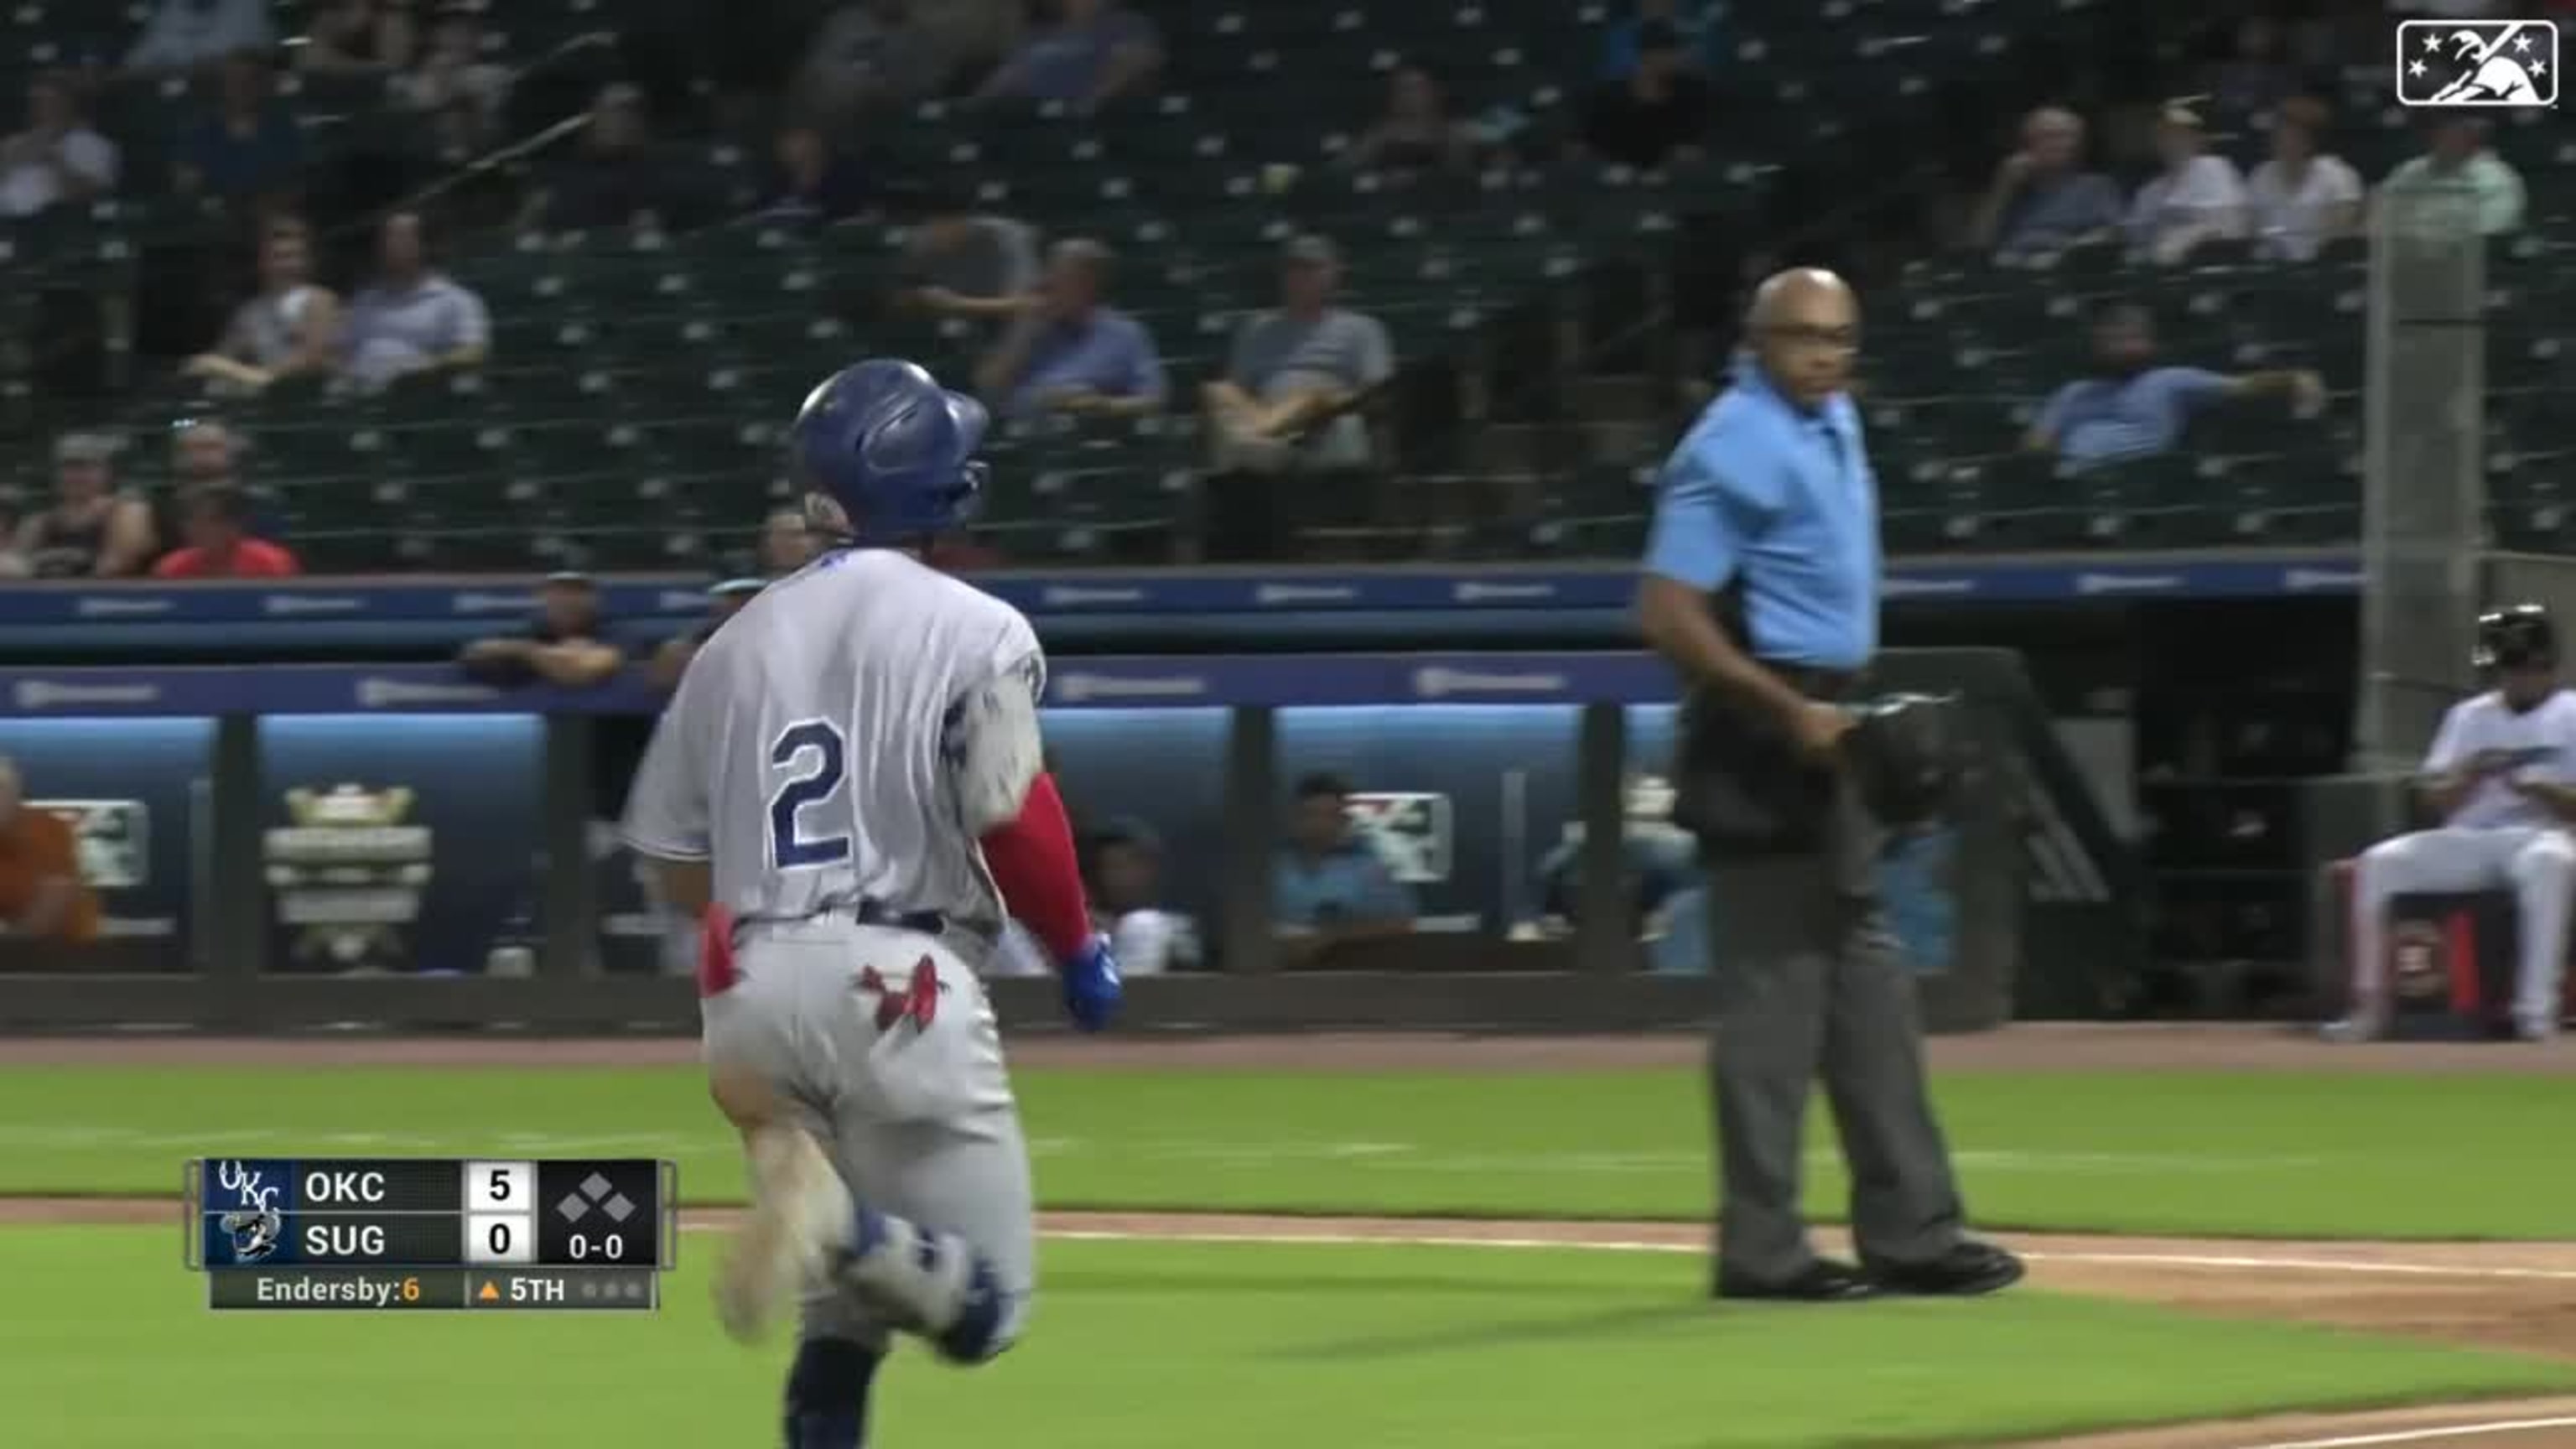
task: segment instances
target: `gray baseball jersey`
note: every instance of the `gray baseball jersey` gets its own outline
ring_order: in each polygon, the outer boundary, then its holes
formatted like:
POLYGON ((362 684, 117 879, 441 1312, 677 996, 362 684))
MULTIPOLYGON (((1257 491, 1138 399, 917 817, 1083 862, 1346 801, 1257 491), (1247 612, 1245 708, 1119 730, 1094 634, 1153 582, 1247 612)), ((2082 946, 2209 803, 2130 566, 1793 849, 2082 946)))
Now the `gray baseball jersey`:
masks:
POLYGON ((798 918, 865 899, 895 912, 937 912, 990 938, 1002 924, 1002 904, 960 800, 957 766, 971 749, 958 735, 976 715, 968 701, 1016 673, 1034 700, 1044 685, 1043 653, 1026 619, 1010 605, 898 552, 854 549, 829 555, 759 593, 699 650, 657 727, 630 793, 622 834, 631 848, 654 858, 712 861, 714 897, 743 919, 798 918))

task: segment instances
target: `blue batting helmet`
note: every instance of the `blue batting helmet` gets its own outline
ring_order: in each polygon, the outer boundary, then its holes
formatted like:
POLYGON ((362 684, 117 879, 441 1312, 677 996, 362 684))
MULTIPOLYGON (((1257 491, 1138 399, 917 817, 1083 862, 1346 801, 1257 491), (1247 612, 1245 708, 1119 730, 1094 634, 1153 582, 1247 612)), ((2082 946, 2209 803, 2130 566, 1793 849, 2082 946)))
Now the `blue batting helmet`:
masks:
POLYGON ((920 365, 899 359, 869 359, 845 368, 817 385, 807 396, 792 427, 789 444, 792 466, 802 487, 831 497, 846 515, 854 540, 893 544, 938 533, 972 516, 987 471, 975 457, 990 422, 986 409, 973 398, 946 390, 920 365))

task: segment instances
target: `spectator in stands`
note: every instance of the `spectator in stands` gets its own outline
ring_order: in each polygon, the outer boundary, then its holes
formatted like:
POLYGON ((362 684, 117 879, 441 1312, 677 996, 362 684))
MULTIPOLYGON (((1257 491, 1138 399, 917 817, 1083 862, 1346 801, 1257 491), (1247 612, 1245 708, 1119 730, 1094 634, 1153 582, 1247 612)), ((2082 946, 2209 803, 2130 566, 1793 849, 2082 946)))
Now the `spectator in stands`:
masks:
POLYGON ((175 580, 282 578, 300 574, 299 562, 285 547, 251 536, 252 506, 248 495, 235 486, 213 485, 191 488, 184 503, 183 546, 164 556, 152 570, 154 578, 175 580))
POLYGON ((2382 200, 2403 206, 2409 231, 2424 236, 2502 236, 2521 228, 2527 201, 2524 183, 2512 167, 2487 147, 2485 122, 2470 111, 2433 112, 2427 151, 2398 165, 2381 185, 2382 200))
POLYGON ((903 264, 908 283, 898 300, 937 316, 1001 322, 1020 316, 1041 279, 1037 230, 1025 222, 997 214, 978 214, 961 205, 939 214, 911 231, 903 264))
POLYGON ((1719 37, 1726 7, 1722 0, 1704 0, 1700 3, 1686 3, 1682 0, 1635 0, 1630 15, 1604 27, 1601 80, 1607 84, 1626 80, 1638 70, 1641 56, 1640 37, 1646 26, 1659 24, 1671 27, 1700 66, 1713 70, 1720 57, 1719 37))
POLYGON ((476 164, 492 150, 496 133, 494 119, 470 99, 457 98, 429 113, 425 161, 428 173, 447 179, 447 187, 438 204, 457 234, 466 235, 504 228, 524 212, 519 180, 513 168, 476 164))
POLYGON ((58 815, 26 806, 24 782, 15 762, 0 756, 0 922, 9 938, 84 943, 96 938, 100 924, 99 902, 93 889, 83 878, 78 859, 77 837, 71 825, 58 815))
POLYGON ((1972 243, 2008 262, 2051 253, 2116 232, 2124 212, 2117 186, 2103 174, 2080 169, 2085 132, 2083 120, 2067 110, 2051 107, 2033 111, 2024 121, 2021 147, 2001 162, 1971 224, 1972 243))
POLYGON ((2223 115, 2243 115, 2263 112, 2288 98, 2296 74, 2287 57, 2280 23, 2270 14, 2254 12, 2239 19, 2229 54, 2209 70, 2207 89, 2223 115))
POLYGON ((189 129, 175 161, 174 182, 183 193, 205 194, 239 203, 260 201, 292 192, 299 183, 304 157, 300 127, 272 93, 270 61, 261 52, 244 50, 224 58, 217 106, 189 129))
POLYGON ((708 616, 701 623, 662 643, 647 666, 647 674, 656 687, 667 691, 676 688, 695 654, 717 630, 766 585, 763 579, 744 578, 721 581, 708 590, 708 616))
POLYGON ((1477 155, 1472 128, 1450 117, 1443 89, 1427 70, 1416 64, 1398 68, 1391 76, 1385 110, 1380 119, 1343 154, 1342 161, 1348 167, 1406 179, 1424 175, 1460 175, 1472 169, 1477 155))
POLYGON ((1198 947, 1194 925, 1187 916, 1163 909, 1159 875, 1163 851, 1159 838, 1144 822, 1127 817, 1109 821, 1085 841, 1085 875, 1095 928, 1108 934, 1122 973, 1131 976, 1160 974, 1197 965, 1198 947))
POLYGON ((353 297, 346 327, 345 375, 368 386, 380 386, 416 372, 480 367, 488 356, 491 318, 478 295, 429 265, 421 216, 408 211, 391 214, 380 224, 377 278, 353 297))
POLYGON ((44 72, 28 85, 28 128, 0 142, 0 219, 32 216, 60 202, 83 202, 114 187, 119 175, 119 149, 88 124, 81 113, 72 77, 62 72, 44 72))
POLYGON ((358 75, 399 71, 410 62, 415 40, 410 14, 398 4, 379 9, 374 0, 330 0, 314 12, 307 35, 296 49, 295 67, 305 73, 325 75, 358 75))
POLYGON ((135 577, 143 573, 159 542, 150 506, 142 499, 115 489, 112 468, 114 448, 109 439, 95 435, 75 433, 57 439, 55 500, 52 506, 21 521, 15 534, 15 549, 36 577, 54 579, 135 577))
POLYGON ((2028 451, 2054 456, 2070 471, 2171 452, 2179 445, 2191 415, 2201 407, 2221 400, 2285 396, 2304 414, 2323 406, 2323 384, 2314 372, 2281 370, 2229 375, 2198 368, 2159 365, 2152 318, 2145 306, 2120 302, 2105 309, 2093 325, 2096 376, 2066 384, 2053 395, 2024 441, 2028 451))
POLYGON ((775 145, 775 175, 762 215, 769 219, 786 222, 822 222, 839 220, 866 210, 871 198, 868 179, 859 165, 835 149, 821 131, 810 125, 794 124, 780 131, 775 145))
POLYGON ((2247 197, 2244 181, 2233 162, 2208 151, 2201 118, 2187 106, 2173 105, 2162 111, 2156 129, 2156 146, 2162 170, 2138 191, 2128 219, 2129 242, 2135 254, 2163 265, 2185 261, 2193 249, 2205 241, 2242 239, 2247 233, 2247 197))
POLYGON ((937 33, 915 20, 911 0, 858 0, 837 6, 818 26, 791 87, 796 109, 835 133, 855 123, 868 111, 908 105, 943 92, 955 62, 937 33))
POLYGON ((585 573, 563 572, 547 576, 539 588, 539 616, 521 633, 475 641, 463 653, 459 662, 470 677, 504 687, 544 683, 570 688, 586 688, 609 682, 624 665, 622 651, 605 640, 596 585, 585 573))
POLYGON ((799 508, 784 508, 773 511, 764 522, 758 545, 758 562, 764 578, 778 578, 797 571, 813 560, 823 549, 824 539, 799 508))
POLYGON ((1333 305, 1340 274, 1339 256, 1329 240, 1312 234, 1291 240, 1282 257, 1279 307, 1244 322, 1234 339, 1225 378, 1204 385, 1202 396, 1220 467, 1276 472, 1298 462, 1321 467, 1364 467, 1372 454, 1366 418, 1348 408, 1355 398, 1386 381, 1393 373, 1392 349, 1385 329, 1375 318, 1333 305))
POLYGON ((341 309, 337 295, 310 281, 310 233, 300 220, 279 217, 265 227, 260 248, 258 293, 238 307, 215 350, 190 359, 183 370, 198 378, 256 391, 283 377, 326 372, 337 363, 341 309))
POLYGON ((150 72, 197 69, 248 50, 264 50, 276 42, 269 18, 267 0, 161 0, 142 35, 125 60, 126 70, 150 72))
POLYGON ((1113 0, 1057 0, 1057 18, 1022 41, 975 93, 980 100, 1013 100, 1093 108, 1146 90, 1159 72, 1164 59, 1161 39, 1152 22, 1113 0))
POLYGON ((239 444, 225 424, 208 419, 187 419, 173 428, 169 464, 172 477, 186 490, 234 483, 239 444))
POLYGON ((436 113, 460 102, 471 106, 477 140, 483 139, 498 122, 512 82, 507 68, 483 60, 480 12, 469 4, 451 4, 439 13, 427 44, 414 67, 395 79, 394 94, 401 103, 417 111, 436 113))
POLYGON ((1140 322, 1104 302, 1115 255, 1099 241, 1076 237, 1053 245, 1039 292, 1025 303, 1016 321, 975 370, 978 388, 1008 416, 1025 417, 1049 411, 1130 416, 1160 411, 1166 400, 1165 372, 1151 336, 1140 322))
POLYGON ((1597 88, 1581 109, 1580 140, 1584 149, 1602 162, 1652 170, 1668 163, 1689 164, 1701 155, 1712 121, 1711 93, 1705 79, 1690 65, 1679 34, 1669 22, 1651 21, 1638 27, 1638 64, 1629 76, 1597 88))
POLYGON ((549 227, 574 230, 632 227, 641 230, 659 230, 674 199, 664 160, 648 143, 641 90, 620 82, 604 88, 595 101, 577 152, 537 198, 537 207, 549 227))
POLYGON ((2252 231, 2263 254, 2280 260, 2311 260, 2325 243, 2354 234, 2359 224, 2365 190, 2356 171, 2337 156, 2319 153, 2319 144, 2327 130, 2328 114, 2323 104, 2309 97, 2293 97, 2279 106, 2271 133, 2271 157, 2255 169, 2248 183, 2252 231))
POLYGON ((1411 892, 1398 882, 1371 844, 1355 832, 1349 818, 1350 783, 1338 775, 1320 772, 1304 776, 1296 786, 1289 847, 1274 861, 1272 915, 1281 935, 1279 946, 1287 964, 1305 964, 1335 944, 1411 934, 1417 910, 1411 892))

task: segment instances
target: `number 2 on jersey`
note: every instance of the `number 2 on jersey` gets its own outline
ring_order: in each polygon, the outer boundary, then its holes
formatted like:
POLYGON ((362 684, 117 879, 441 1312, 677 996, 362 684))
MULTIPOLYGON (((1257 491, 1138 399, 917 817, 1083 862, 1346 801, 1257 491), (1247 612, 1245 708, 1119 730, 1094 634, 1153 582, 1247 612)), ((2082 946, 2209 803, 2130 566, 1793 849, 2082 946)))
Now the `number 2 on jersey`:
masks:
POLYGON ((806 807, 822 803, 838 793, 845 781, 846 751, 843 733, 829 721, 809 720, 793 724, 778 735, 767 754, 770 766, 788 772, 769 801, 769 846, 773 867, 781 869, 811 868, 849 860, 852 842, 847 833, 813 837, 801 833, 799 815, 806 807))

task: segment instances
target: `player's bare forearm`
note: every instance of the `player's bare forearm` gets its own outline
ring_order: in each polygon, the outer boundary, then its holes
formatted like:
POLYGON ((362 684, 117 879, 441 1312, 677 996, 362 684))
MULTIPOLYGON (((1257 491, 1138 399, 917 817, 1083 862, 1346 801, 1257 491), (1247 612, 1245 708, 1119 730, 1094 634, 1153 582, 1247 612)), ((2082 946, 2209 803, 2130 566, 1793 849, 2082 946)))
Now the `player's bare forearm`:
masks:
POLYGON ((17 923, 17 929, 24 934, 40 938, 53 936, 63 924, 77 895, 77 885, 67 877, 52 877, 41 882, 33 893, 28 907, 17 923))
POLYGON ((2473 782, 2467 779, 2451 776, 2442 776, 2419 784, 2418 793, 2427 811, 2436 818, 2447 820, 2465 803, 2473 782))
POLYGON ((614 675, 623 663, 623 655, 613 647, 597 644, 570 643, 539 646, 528 654, 529 665, 547 682, 563 687, 580 688, 598 685, 614 675))
POLYGON ((711 869, 707 862, 664 859, 654 859, 648 862, 662 899, 676 911, 692 919, 702 915, 713 900, 711 869))
POLYGON ((698 641, 683 637, 669 640, 659 647, 647 668, 648 676, 657 687, 667 690, 676 688, 697 651, 698 641))
POLYGON ((1794 718, 1805 709, 1806 699, 1735 646, 1710 613, 1706 600, 1684 583, 1658 575, 1648 575, 1639 586, 1637 609, 1641 631, 1651 648, 1691 679, 1743 694, 1784 718, 1794 718))
POLYGON ((2517 783, 2515 789, 2547 810, 2561 823, 2576 823, 2576 787, 2553 781, 2526 781, 2517 783))

